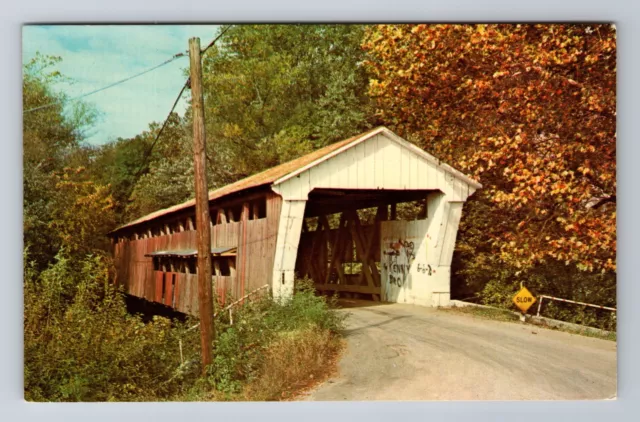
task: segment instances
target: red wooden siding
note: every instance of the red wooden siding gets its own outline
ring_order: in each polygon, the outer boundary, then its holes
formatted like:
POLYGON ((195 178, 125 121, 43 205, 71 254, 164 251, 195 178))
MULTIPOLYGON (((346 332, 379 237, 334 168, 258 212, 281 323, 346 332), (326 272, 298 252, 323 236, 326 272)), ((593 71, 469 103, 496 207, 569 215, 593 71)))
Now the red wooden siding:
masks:
MULTIPOLYGON (((198 315, 197 290, 197 275, 176 272, 169 268, 159 271, 153 269, 153 259, 144 255, 159 250, 196 249, 196 230, 188 230, 152 237, 146 237, 147 227, 141 227, 138 239, 120 241, 114 245, 114 253, 116 272, 116 282, 124 287, 126 293, 173 307, 178 311, 193 315, 198 315)), ((267 218, 251 220, 251 206, 244 206, 245 212, 234 217, 240 221, 216 224, 212 228, 212 247, 238 247, 234 271, 228 276, 214 276, 212 280, 215 292, 220 302, 224 303, 231 299, 241 297, 245 294, 268 283, 272 275, 277 232, 281 207, 281 196, 268 192, 266 199, 267 218)), ((212 212, 212 220, 217 215, 212 212)), ((157 224, 162 221, 150 221, 157 224)))

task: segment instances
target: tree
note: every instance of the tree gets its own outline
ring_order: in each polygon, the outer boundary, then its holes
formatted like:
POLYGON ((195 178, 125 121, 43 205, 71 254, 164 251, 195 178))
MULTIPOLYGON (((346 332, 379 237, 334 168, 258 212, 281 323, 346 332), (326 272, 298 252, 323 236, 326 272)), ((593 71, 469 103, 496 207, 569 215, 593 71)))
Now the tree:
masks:
MULTIPOLYGON (((172 114, 160 138, 155 141, 161 125, 157 123, 152 123, 148 130, 134 138, 144 150, 138 154, 136 168, 120 169, 132 183, 127 191, 126 201, 122 199, 125 205, 124 218, 129 220, 192 198, 194 189, 193 166, 192 128, 185 119, 180 118, 177 114, 172 114)), ((118 145, 118 154, 125 154, 118 145)))
POLYGON ((616 131, 616 33, 612 25, 379 25, 368 29, 364 45, 371 57, 366 66, 373 74, 369 91, 376 100, 378 115, 384 122, 443 160, 477 177, 485 186, 469 204, 470 214, 479 203, 489 206, 479 221, 463 220, 459 247, 470 252, 490 246, 485 255, 469 256, 474 260, 496 261, 490 254, 499 254, 499 262, 523 270, 550 260, 576 265, 581 270, 615 272, 616 240, 615 178, 616 131), (468 236, 481 223, 484 229, 468 236))
POLYGON ((78 102, 68 103, 65 95, 56 90, 57 85, 67 79, 57 71, 52 70, 61 58, 37 54, 34 58, 23 66, 23 109, 25 110, 23 122, 23 189, 24 239, 25 247, 30 248, 30 255, 38 264, 40 269, 53 259, 59 246, 59 239, 51 225, 55 209, 56 180, 51 175, 67 166, 80 166, 88 163, 89 155, 82 142, 85 131, 97 117, 97 113, 85 104, 78 102))
POLYGON ((361 64, 364 58, 360 43, 364 27, 355 25, 240 25, 233 27, 223 35, 218 46, 211 48, 204 58, 203 67, 205 94, 206 135, 211 139, 213 176, 210 180, 214 186, 221 186, 264 169, 299 156, 314 149, 360 132, 369 126, 368 115, 369 100, 366 95, 367 75, 361 64))
MULTIPOLYGON (((360 45, 364 28, 356 25, 241 25, 231 27, 203 58, 209 187, 214 189, 292 159, 330 143, 363 131, 371 125, 369 102, 366 92, 368 78, 361 64, 365 57, 360 45)), ((183 120, 174 114, 138 178, 131 178, 129 169, 116 165, 108 165, 109 181, 114 187, 126 185, 114 181, 123 180, 134 182, 132 189, 116 189, 119 198, 127 198, 125 218, 130 219, 193 198, 191 114, 189 108, 183 120)), ((135 137, 148 149, 160 126, 155 122, 149 130, 135 137)), ((106 156, 128 156, 123 150, 129 141, 104 148, 106 156)))
POLYGON ((53 174, 55 192, 53 197, 52 218, 48 226, 53 229, 59 240, 59 244, 72 256, 82 256, 102 250, 107 250, 109 245, 106 234, 115 227, 114 202, 109 187, 97 184, 89 179, 84 168, 71 169, 66 167, 61 174, 53 174))
POLYGON ((126 139, 120 138, 113 142, 108 143, 95 148, 94 157, 89 168, 92 178, 97 182, 104 185, 109 185, 115 202, 114 207, 118 223, 124 223, 125 210, 133 190, 141 175, 149 166, 144 160, 145 154, 149 149, 151 140, 143 134, 135 137, 126 139))

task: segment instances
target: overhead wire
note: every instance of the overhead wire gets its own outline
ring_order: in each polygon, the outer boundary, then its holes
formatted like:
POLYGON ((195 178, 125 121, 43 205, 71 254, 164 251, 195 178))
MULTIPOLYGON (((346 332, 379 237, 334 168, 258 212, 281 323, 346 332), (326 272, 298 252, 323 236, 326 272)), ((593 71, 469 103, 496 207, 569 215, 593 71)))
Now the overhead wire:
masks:
MULTIPOLYGON (((190 86, 190 78, 187 78, 180 91, 160 130, 157 134, 149 149, 145 152, 142 163, 140 167, 136 173, 134 177, 137 178, 140 174, 146 165, 148 159, 151 154, 153 149, 157 143, 167 124, 186 88, 190 86)), ((229 25, 220 31, 220 32, 201 52, 203 55, 210 48, 230 29, 231 25, 229 25)))
MULTIPOLYGON (((73 102, 94 94, 98 93, 134 79, 150 72, 166 65, 174 61, 179 58, 184 57, 188 54, 186 52, 182 52, 176 54, 170 58, 159 64, 155 66, 133 75, 100 88, 67 100, 67 102, 73 102)), ((23 113, 28 113, 55 106, 60 104, 60 102, 54 102, 29 109, 24 111, 23 113)))

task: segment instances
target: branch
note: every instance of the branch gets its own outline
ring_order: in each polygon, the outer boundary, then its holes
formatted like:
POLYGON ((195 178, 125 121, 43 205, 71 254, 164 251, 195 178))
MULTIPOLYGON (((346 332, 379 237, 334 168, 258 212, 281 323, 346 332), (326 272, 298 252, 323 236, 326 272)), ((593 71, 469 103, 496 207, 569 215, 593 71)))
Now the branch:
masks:
POLYGON ((616 195, 613 195, 605 197, 595 198, 590 199, 586 205, 587 208, 597 209, 604 205, 608 203, 616 203, 616 195))

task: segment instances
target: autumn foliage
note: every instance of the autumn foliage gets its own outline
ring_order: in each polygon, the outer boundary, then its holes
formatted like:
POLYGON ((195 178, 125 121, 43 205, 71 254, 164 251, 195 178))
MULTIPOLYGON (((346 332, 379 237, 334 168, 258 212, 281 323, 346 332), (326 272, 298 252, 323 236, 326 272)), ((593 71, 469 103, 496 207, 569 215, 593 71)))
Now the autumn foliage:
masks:
POLYGON ((490 211, 481 216, 485 222, 466 221, 467 226, 483 224, 477 238, 460 239, 460 248, 489 247, 502 263, 525 269, 552 259, 591 272, 616 272, 616 34, 613 25, 378 25, 369 29, 363 44, 369 55, 367 66, 372 75, 369 92, 376 100, 378 117, 393 129, 443 160, 478 179, 485 187, 474 196, 490 211))

